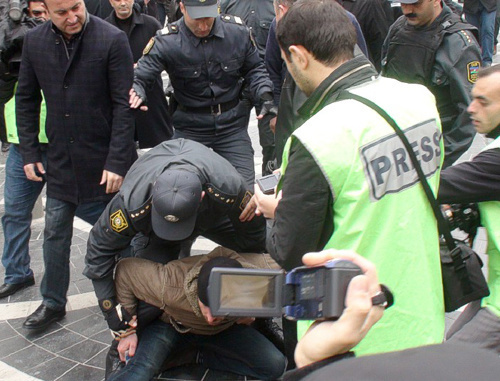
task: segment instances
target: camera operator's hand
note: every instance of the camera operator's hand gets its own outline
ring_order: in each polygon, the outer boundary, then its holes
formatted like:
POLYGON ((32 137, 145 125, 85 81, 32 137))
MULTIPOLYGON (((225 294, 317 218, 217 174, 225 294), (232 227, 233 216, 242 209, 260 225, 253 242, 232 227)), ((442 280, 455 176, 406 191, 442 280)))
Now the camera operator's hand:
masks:
POLYGON ((273 194, 274 195, 268 195, 264 194, 258 185, 254 185, 254 195, 255 201, 257 205, 257 208, 255 212, 256 215, 265 215, 263 216, 270 219, 274 219, 276 209, 282 196, 281 190, 277 195, 273 194))
POLYGON ((349 285, 346 296, 346 307, 343 313, 337 321, 315 322, 299 342, 295 351, 295 362, 299 368, 330 357, 347 352, 359 343, 365 336, 369 330, 383 316, 384 306, 372 306, 372 297, 380 291, 377 274, 374 264, 357 254, 348 251, 327 250, 319 253, 309 253, 303 256, 303 263, 309 266, 319 266, 332 259, 347 259, 358 265, 364 273, 352 279, 349 285))

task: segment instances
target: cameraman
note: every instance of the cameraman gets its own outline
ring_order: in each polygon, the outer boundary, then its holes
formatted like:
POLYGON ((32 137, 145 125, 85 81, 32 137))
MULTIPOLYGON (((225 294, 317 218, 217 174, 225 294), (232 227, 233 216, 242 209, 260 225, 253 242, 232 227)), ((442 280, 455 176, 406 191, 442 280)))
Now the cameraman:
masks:
MULTIPOLYGON (((0 299, 9 296, 24 288, 34 284, 34 278, 32 270, 30 269, 29 244, 32 210, 38 197, 45 183, 27 180, 23 167, 23 161, 18 147, 19 143, 15 118, 15 101, 13 96, 17 82, 17 75, 16 62, 20 57, 22 46, 22 38, 30 28, 49 19, 43 0, 29 0, 24 19, 8 32, 9 41, 5 44, 11 47, 2 53, 2 59, 11 58, 2 68, 8 68, 8 73, 2 72, 0 76, 0 100, 1 108, 0 122, 4 123, 7 131, 7 138, 11 145, 6 163, 4 192, 5 210, 2 220, 2 225, 5 239, 2 257, 2 263, 5 268, 4 284, 0 286, 0 299)), ((40 111, 40 132, 39 137, 40 143, 48 143, 45 134, 45 105, 43 101, 40 111)))
POLYGON ((447 334, 447 341, 458 341, 474 343, 483 348, 493 350, 500 354, 500 201, 500 135, 500 66, 492 66, 479 71, 477 80, 472 90, 472 101, 467 110, 478 133, 483 134, 487 137, 494 140, 469 162, 462 163, 448 168, 441 172, 441 181, 438 198, 441 203, 463 203, 478 202, 482 225, 486 228, 488 235, 488 283, 491 294, 481 301, 476 301, 470 304, 455 322, 447 334))

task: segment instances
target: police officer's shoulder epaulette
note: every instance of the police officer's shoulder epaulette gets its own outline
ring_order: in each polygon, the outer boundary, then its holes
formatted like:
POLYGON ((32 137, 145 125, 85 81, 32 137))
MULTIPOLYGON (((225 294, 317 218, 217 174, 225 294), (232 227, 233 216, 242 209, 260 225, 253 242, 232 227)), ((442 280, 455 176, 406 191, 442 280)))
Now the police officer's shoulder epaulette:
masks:
POLYGON ((160 33, 163 35, 175 34, 179 33, 179 29, 177 25, 173 24, 167 24, 167 26, 162 29, 160 33))
POLYGON ((220 16, 222 21, 230 23, 236 23, 234 24, 244 25, 244 23, 243 21, 240 17, 231 15, 223 14, 220 16))
POLYGON ((134 210, 131 210, 129 213, 130 218, 133 223, 140 221, 151 213, 152 197, 151 195, 146 202, 141 205, 141 206, 134 210))
POLYGON ((233 195, 231 194, 225 193, 210 183, 206 183, 204 187, 206 193, 210 198, 215 200, 220 203, 231 205, 235 203, 237 198, 237 195, 233 195))
POLYGON ((475 40, 474 39, 471 33, 463 29, 461 29, 458 33, 462 38, 465 44, 465 45, 469 45, 473 44, 475 40))

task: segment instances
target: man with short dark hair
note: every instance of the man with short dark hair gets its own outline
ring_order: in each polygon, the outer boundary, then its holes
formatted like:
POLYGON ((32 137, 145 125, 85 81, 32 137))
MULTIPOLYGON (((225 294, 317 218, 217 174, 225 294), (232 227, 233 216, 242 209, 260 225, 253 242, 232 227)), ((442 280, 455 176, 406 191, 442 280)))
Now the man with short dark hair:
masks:
MULTIPOLYGON (((391 312, 386 314, 354 351, 358 354, 385 352, 443 341, 444 313, 438 235, 435 218, 402 142, 388 122, 372 108, 362 103, 366 98, 393 118, 419 153, 424 173, 431 187, 437 189, 442 158, 442 142, 440 138, 440 122, 432 94, 424 87, 377 76, 374 68, 364 56, 354 56, 355 32, 343 9, 337 3, 321 0, 306 0, 295 3, 278 24, 277 36, 288 69, 297 84, 308 97, 298 113, 307 121, 293 133, 286 145, 278 196, 266 196, 256 186, 255 193, 259 211, 274 221, 267 243, 270 255, 287 270, 299 266, 304 253, 332 248, 356 251, 375 264, 379 272, 380 281, 392 289, 397 300, 391 312)), ((305 326, 298 324, 302 333, 305 326)))
POLYGON ((182 0, 179 5, 183 15, 182 19, 162 29, 145 49, 143 58, 139 60, 135 73, 134 83, 130 98, 130 104, 133 109, 139 107, 148 100, 144 91, 157 77, 162 70, 167 70, 173 88, 177 108, 173 115, 173 121, 175 129, 174 137, 195 140, 211 148, 230 162, 246 180, 249 186, 253 184, 255 175, 253 150, 247 129, 247 109, 241 106, 239 97, 244 81, 248 87, 255 104, 261 106, 261 116, 275 112, 272 94, 272 86, 249 30, 239 17, 218 14, 218 0, 182 0))
POLYGON ((382 60, 382 75, 409 83, 417 83, 425 86, 434 94, 441 120, 445 150, 443 168, 450 166, 466 151, 472 143, 475 132, 466 110, 470 100, 470 92, 481 64, 481 53, 474 35, 476 29, 470 25, 461 21, 460 17, 452 12, 449 7, 440 0, 400 0, 403 15, 392 25, 383 47, 382 60))
MULTIPOLYGON (((157 78, 153 83, 146 91, 150 107, 147 112, 142 112, 138 111, 134 113, 135 123, 135 139, 139 144, 139 148, 151 148, 169 139, 173 136, 173 128, 171 118, 168 109, 168 104, 163 89, 161 74, 157 78)), ((161 24, 153 17, 140 13, 138 5, 132 0, 109 0, 114 10, 105 20, 126 33, 129 41, 134 63, 140 59, 148 42, 156 33, 161 28, 161 24)))
POLYGON ((472 302, 458 318, 447 333, 447 341, 470 343, 500 353, 500 279, 499 275, 500 269, 500 147, 500 66, 492 66, 482 70, 478 74, 478 78, 472 90, 472 101, 468 109, 477 132, 485 135, 488 139, 495 139, 470 161, 461 163, 442 171, 438 198, 441 203, 463 203, 478 202, 480 212, 481 224, 487 229, 488 241, 487 253, 488 257, 488 284, 491 294, 480 301, 472 302))
POLYGON ((140 321, 130 329, 119 342, 118 349, 123 362, 126 350, 131 359, 125 367, 110 377, 110 381, 125 380, 148 381, 159 371, 162 364, 170 355, 178 353, 189 346, 198 350, 198 362, 206 367, 230 372, 263 380, 276 380, 283 374, 286 366, 286 359, 277 348, 260 333, 249 325, 254 319, 250 318, 213 317, 208 304, 208 282, 212 268, 217 267, 276 269, 280 268, 268 255, 258 254, 246 254, 240 255, 228 249, 219 247, 206 255, 189 257, 162 265, 140 258, 130 258, 120 261, 117 266, 115 285, 119 302, 130 315, 135 315, 137 310, 137 301, 142 300, 162 309, 161 319, 149 325, 148 330, 138 337, 134 332, 142 325, 140 321), (156 346, 142 345, 143 339, 151 343, 151 337, 155 340, 156 346))
POLYGON ((47 181, 47 196, 43 251, 45 270, 40 289, 43 297, 42 304, 24 322, 23 327, 27 329, 42 329, 65 316, 66 295, 70 279, 69 259, 73 228, 73 219, 76 214, 90 224, 95 223, 111 198, 120 188, 125 174, 137 156, 133 138, 133 120, 127 100, 133 77, 133 62, 126 35, 108 23, 87 13, 83 0, 45 0, 51 21, 29 31, 24 40, 19 80, 16 96, 16 117, 25 174, 31 181, 47 181), (40 104, 43 92, 47 108, 46 131, 49 142, 47 146, 47 171, 42 163, 40 145, 38 140, 40 104))

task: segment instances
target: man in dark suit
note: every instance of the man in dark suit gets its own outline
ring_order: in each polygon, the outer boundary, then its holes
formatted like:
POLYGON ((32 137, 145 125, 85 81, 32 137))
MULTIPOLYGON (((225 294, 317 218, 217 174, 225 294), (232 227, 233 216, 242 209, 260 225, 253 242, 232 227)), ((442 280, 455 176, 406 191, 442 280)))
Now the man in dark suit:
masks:
MULTIPOLYGON (((168 104, 164 95, 161 76, 159 74, 158 77, 151 87, 146 90, 149 104, 148 112, 135 111, 135 138, 139 143, 139 148, 151 148, 171 138, 173 134, 173 128, 171 119, 168 109, 168 104)), ((149 41, 161 27, 159 21, 152 17, 147 15, 141 14, 139 5, 132 0, 109 0, 114 10, 105 20, 126 33, 128 38, 133 57, 134 64, 140 59, 149 41)))
POLYGON ((133 63, 126 35, 109 24, 87 13, 83 0, 44 0, 52 21, 30 31, 25 37, 16 100, 16 116, 25 173, 29 180, 40 181, 46 176, 47 186, 46 219, 43 245, 45 272, 40 288, 43 299, 41 306, 27 318, 22 327, 29 329, 41 329, 64 317, 67 291, 69 284, 69 261, 73 219, 75 215, 92 224, 96 222, 108 202, 119 189, 125 174, 136 157, 133 138, 133 118, 128 105, 128 92, 133 82, 133 63), (47 151, 47 172, 42 164, 38 138, 41 91, 44 95, 47 109, 46 132, 49 141, 47 151))

